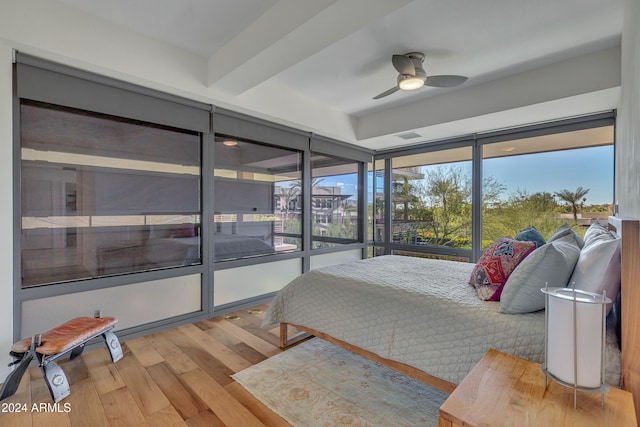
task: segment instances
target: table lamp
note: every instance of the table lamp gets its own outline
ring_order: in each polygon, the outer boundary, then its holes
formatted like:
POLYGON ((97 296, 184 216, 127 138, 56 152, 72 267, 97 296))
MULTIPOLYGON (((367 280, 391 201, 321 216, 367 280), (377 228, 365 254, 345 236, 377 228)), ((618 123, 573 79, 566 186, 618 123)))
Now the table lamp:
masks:
POLYGON ((546 287, 540 290, 545 294, 545 357, 542 369, 545 375, 545 389, 547 385, 547 377, 574 390, 574 409, 577 405, 577 390, 601 394, 604 407, 604 395, 609 389, 604 380, 606 313, 606 305, 612 301, 604 293, 598 294, 575 289, 575 283, 573 287, 561 288, 552 288, 546 287))

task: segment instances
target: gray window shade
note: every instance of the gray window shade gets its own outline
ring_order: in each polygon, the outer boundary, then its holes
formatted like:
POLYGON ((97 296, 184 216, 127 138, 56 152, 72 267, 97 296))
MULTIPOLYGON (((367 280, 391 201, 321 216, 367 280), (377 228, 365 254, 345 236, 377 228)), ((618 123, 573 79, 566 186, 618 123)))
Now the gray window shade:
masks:
POLYGON ((155 91, 131 84, 52 62, 24 54, 18 53, 16 57, 17 67, 17 96, 22 98, 80 109, 201 132, 210 132, 210 105, 155 91))
POLYGON ((359 148, 355 146, 339 141, 316 135, 312 135, 310 142, 310 149, 312 152, 319 153, 341 158, 365 162, 372 162, 373 151, 359 148))
POLYGON ((538 136, 554 134, 606 126, 610 126, 615 124, 615 111, 610 111, 596 114, 537 124, 514 129, 509 129, 479 134, 477 136, 478 141, 482 144, 486 144, 517 139, 523 139, 538 136))
POLYGON ((309 133, 235 112, 228 110, 216 108, 213 114, 213 129, 214 133, 224 135, 272 144, 281 147, 299 150, 304 150, 308 147, 309 133))

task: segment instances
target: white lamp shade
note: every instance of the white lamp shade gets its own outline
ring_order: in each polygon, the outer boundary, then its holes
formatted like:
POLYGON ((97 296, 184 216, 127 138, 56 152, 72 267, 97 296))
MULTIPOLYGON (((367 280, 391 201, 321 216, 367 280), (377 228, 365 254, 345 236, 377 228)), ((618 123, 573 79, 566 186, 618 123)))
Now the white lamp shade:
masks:
POLYGON ((569 288, 556 288, 548 291, 548 304, 547 356, 546 365, 547 371, 558 379, 572 385, 577 381, 576 386, 586 388, 599 388, 602 384, 601 371, 602 367, 603 325, 604 320, 603 303, 609 301, 608 297, 604 302, 602 295, 576 290, 575 316, 576 322, 574 326, 574 297, 573 290, 569 288), (573 368, 577 362, 577 379, 573 368), (577 354, 574 354, 574 342, 577 346, 577 354))

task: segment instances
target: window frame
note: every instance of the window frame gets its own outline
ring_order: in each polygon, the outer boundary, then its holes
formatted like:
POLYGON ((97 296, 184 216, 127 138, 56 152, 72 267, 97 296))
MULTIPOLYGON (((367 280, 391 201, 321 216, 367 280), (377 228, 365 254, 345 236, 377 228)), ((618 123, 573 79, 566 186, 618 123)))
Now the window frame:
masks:
MULTIPOLYGON (((240 266, 292 258, 299 258, 304 250, 302 243, 299 249, 283 252, 268 254, 257 256, 250 256, 215 261, 215 247, 212 251, 212 258, 210 262, 212 263, 214 270, 220 270, 240 266)), ((248 140, 244 138, 216 133, 214 136, 214 144, 216 138, 233 139, 240 143, 257 145, 268 148, 273 148, 279 150, 287 150, 300 156, 298 164, 300 168, 300 180, 302 180, 304 165, 305 150, 302 150, 291 147, 283 147, 259 141, 248 140)), ((273 193, 273 210, 277 209, 281 201, 276 192, 273 193), (276 197, 279 201, 276 203, 276 197)), ((215 205, 215 190, 212 197, 214 212, 220 211, 220 207, 215 205)), ((304 222, 305 212, 301 209, 301 220, 300 218, 301 230, 304 226, 304 222)), ((302 242, 303 236, 302 230, 300 234, 292 237, 299 238, 302 242)), ((215 165, 214 168, 206 173, 215 176, 215 165)), ((211 240, 215 245, 215 235, 211 235, 211 240)), ((295 200, 291 200, 289 204, 295 203, 295 200)), ((217 227, 214 223, 213 228, 217 227)))
POLYGON ((60 206, 49 206, 52 211, 44 212, 40 206, 34 216, 22 211, 26 203, 21 206, 21 232, 23 240, 49 234, 51 240, 59 243, 45 248, 35 248, 36 255, 29 254, 23 245, 21 255, 23 289, 136 273, 201 264, 201 193, 202 133, 173 128, 56 105, 46 104, 22 98, 20 106, 21 121, 26 117, 31 118, 20 130, 36 131, 35 137, 21 141, 21 197, 30 199, 32 188, 26 184, 44 179, 52 184, 50 197, 54 197, 56 184, 73 182, 74 187, 88 188, 89 197, 95 196, 95 204, 78 208, 76 216, 75 193, 72 212, 60 206), (53 260, 61 258, 55 256, 65 236, 73 235, 83 247, 64 245, 66 253, 72 257, 95 263, 95 271, 88 267, 84 270, 94 275, 80 277, 69 269, 63 272, 66 276, 47 281, 32 277, 24 267, 27 260, 32 262, 42 257, 53 260), (185 230, 198 238, 198 260, 193 259, 186 264, 184 259, 145 261, 143 243, 152 238, 154 232, 174 237, 185 230), (152 192, 150 199, 157 203, 164 203, 160 209, 144 209, 145 205, 129 206, 138 202, 138 197, 130 197, 124 205, 114 198, 105 199, 96 182, 110 183, 114 180, 121 180, 121 186, 110 185, 109 190, 124 188, 139 195, 139 200, 145 200, 148 185, 163 183, 170 186, 178 185, 180 190, 169 198, 159 191, 152 192), (65 128, 71 130, 68 136, 70 140, 80 139, 75 129, 91 129, 101 141, 98 147, 82 140, 65 145, 65 134, 56 137, 52 144, 58 146, 49 150, 47 143, 38 142, 39 121, 33 127, 29 123, 38 116, 48 125, 64 119, 65 128), (109 141, 147 133, 146 141, 153 141, 153 147, 161 147, 155 153, 172 150, 191 154, 176 162, 173 154, 166 156, 155 154, 150 158, 148 147, 131 146, 130 151, 120 144, 115 144, 116 152, 109 145, 109 141), (113 266, 102 262, 109 251, 122 253, 113 266), (188 207, 174 203, 181 194, 191 194, 191 198, 182 200, 192 204, 188 207), (119 203, 118 207, 105 210, 99 206, 104 201, 119 203), (40 220, 48 218, 53 224, 61 217, 61 222, 48 228, 40 220), (60 180, 60 174, 67 174, 67 180, 60 180), (128 222, 117 226, 118 218, 128 222), (91 261, 88 254, 94 254, 95 258, 91 261), (136 187, 136 177, 141 179, 136 187))
MULTIPOLYGON (((473 137, 466 136, 457 138, 436 141, 400 149, 382 151, 376 154, 374 161, 385 160, 384 180, 385 184, 384 189, 385 200, 384 213, 384 242, 373 242, 373 246, 382 249, 385 255, 401 252, 407 253, 411 252, 422 255, 429 255, 466 258, 471 259, 474 250, 453 248, 431 245, 418 245, 399 243, 394 243, 392 237, 393 223, 392 200, 392 158, 401 157, 419 154, 425 154, 462 148, 474 147, 475 141, 473 137)), ((472 157, 472 210, 475 203, 475 194, 473 190, 475 186, 475 177, 472 157)), ((476 226, 472 214, 472 246, 473 244, 473 233, 476 226)))
MULTIPOLYGON (((163 126, 194 131, 200 134, 201 169, 205 169, 210 162, 206 148, 211 137, 211 105, 168 94, 21 53, 16 52, 13 70, 14 89, 13 104, 13 166, 14 172, 13 193, 14 219, 13 246, 14 254, 20 254, 22 249, 21 238, 22 226, 21 167, 22 163, 21 142, 21 100, 24 99, 163 126)), ((13 314, 14 338, 19 340, 22 322, 22 304, 27 301, 173 278, 196 275, 200 275, 200 311, 184 314, 174 318, 153 322, 158 327, 169 323, 195 321, 209 317, 212 310, 210 303, 212 273, 204 263, 176 268, 161 269, 87 279, 61 282, 48 285, 22 288, 22 273, 21 256, 13 256, 13 291, 14 299, 13 314)), ((202 257, 208 256, 208 225, 202 223, 202 257)), ((149 330, 150 326, 145 324, 129 328, 126 333, 133 335, 149 330)), ((201 174, 200 195, 210 190, 212 183, 201 174)), ((202 217, 209 213, 201 202, 202 217)))
MULTIPOLYGON (((342 248, 364 243, 364 237, 365 233, 362 229, 363 223, 361 216, 367 216, 367 210, 362 211, 363 204, 360 199, 366 193, 361 186, 363 170, 366 167, 362 161, 340 157, 335 155, 311 151, 310 157, 320 156, 340 162, 343 165, 351 167, 355 164, 356 170, 356 204, 357 210, 356 235, 354 239, 338 238, 336 236, 335 241, 331 242, 332 236, 318 235, 313 235, 313 224, 311 228, 311 251, 322 251, 334 248, 342 248), (324 242, 334 246, 326 246, 314 247, 314 242, 324 242), (350 240, 348 241, 339 241, 341 240, 350 240)), ((314 201, 314 194, 310 194, 311 200, 312 210, 309 214, 311 223, 319 223, 333 224, 333 211, 340 206, 334 206, 334 202, 333 198, 330 200, 320 197, 316 194, 315 204, 314 201)), ((311 170, 312 182, 314 178, 314 166, 312 163, 311 170)), ((350 172, 342 175, 351 175, 355 172, 350 172)), ((327 175, 331 177, 340 175, 327 175)))
MULTIPOLYGON (((222 108, 158 91, 47 60, 16 52, 13 70, 14 93, 13 100, 13 152, 12 165, 14 170, 13 189, 14 218, 13 223, 13 248, 15 254, 21 254, 21 173, 20 102, 21 98, 129 119, 199 132, 201 136, 201 172, 200 176, 201 212, 202 264, 140 272, 26 288, 22 289, 20 256, 13 256, 13 313, 14 339, 20 339, 22 304, 28 301, 174 278, 196 275, 200 277, 200 311, 154 321, 119 331, 124 336, 133 337, 185 323, 189 323, 210 317, 212 313, 232 310, 247 304, 262 303, 274 295, 268 294, 216 306, 214 300, 214 273, 219 270, 276 262, 296 258, 301 260, 301 273, 310 271, 312 256, 332 252, 360 250, 363 258, 368 254, 363 232, 365 226, 361 225, 357 243, 335 247, 311 250, 311 179, 310 154, 312 150, 359 161, 358 178, 360 192, 358 206, 359 212, 366 212, 366 162, 372 162, 374 151, 222 108), (214 133, 236 135, 240 138, 262 142, 281 148, 293 148, 302 152, 303 199, 298 201, 303 207, 303 251, 279 254, 272 256, 213 263, 212 257, 214 228, 212 219, 215 211, 213 196, 215 189, 213 173, 206 173, 214 170, 214 133)), ((366 221, 366 215, 361 214, 362 221, 366 221)))
MULTIPOLYGON (((378 241, 369 241, 367 245, 374 247, 373 254, 381 250, 385 254, 390 254, 394 251, 411 252, 419 254, 431 254, 439 256, 467 257, 471 262, 477 262, 483 252, 482 247, 482 174, 483 146, 493 143, 573 131, 614 125, 614 163, 613 168, 615 177, 615 155, 616 151, 615 130, 615 123, 616 111, 612 110, 567 119, 563 119, 499 130, 480 133, 442 140, 437 140, 408 147, 378 151, 374 156, 374 162, 385 161, 384 183, 385 208, 384 217, 384 238, 382 242, 378 241), (392 242, 391 236, 392 224, 391 199, 392 190, 391 169, 391 159, 398 157, 415 154, 420 154, 463 147, 472 146, 472 246, 471 250, 466 250, 425 245, 398 244, 392 242)), ((614 201, 616 200, 615 193, 615 187, 612 187, 614 201)))

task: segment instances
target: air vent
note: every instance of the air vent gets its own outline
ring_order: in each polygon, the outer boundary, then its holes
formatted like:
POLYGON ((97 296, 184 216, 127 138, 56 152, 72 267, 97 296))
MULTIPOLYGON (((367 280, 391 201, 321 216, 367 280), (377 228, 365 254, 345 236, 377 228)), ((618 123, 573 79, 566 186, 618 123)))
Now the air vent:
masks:
POLYGON ((394 135, 405 140, 408 140, 421 137, 421 135, 420 135, 415 132, 410 132, 401 134, 394 135))

